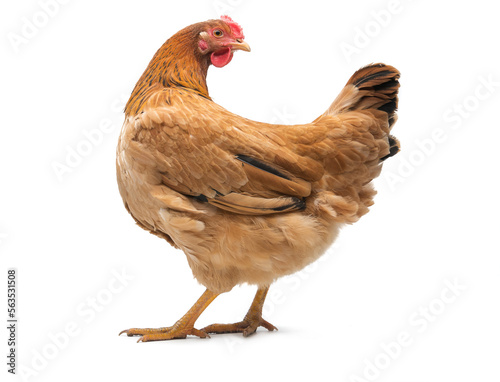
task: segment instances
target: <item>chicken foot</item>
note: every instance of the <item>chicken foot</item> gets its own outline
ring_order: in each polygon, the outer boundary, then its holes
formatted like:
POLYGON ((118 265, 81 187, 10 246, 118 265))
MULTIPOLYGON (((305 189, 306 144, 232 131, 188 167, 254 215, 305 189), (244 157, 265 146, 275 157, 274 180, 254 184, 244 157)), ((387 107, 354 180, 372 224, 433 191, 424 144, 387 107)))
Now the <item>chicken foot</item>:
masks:
POLYGON ((277 328, 262 318, 262 311, 264 303, 269 287, 262 287, 264 288, 259 288, 257 292, 250 308, 243 320, 239 322, 231 324, 213 324, 201 329, 205 333, 214 333, 218 334, 227 333, 237 333, 242 332, 245 337, 249 336, 255 332, 260 325, 270 331, 277 330, 277 328))
POLYGON ((194 328, 194 324, 201 314, 218 295, 218 293, 215 293, 207 289, 189 311, 171 327, 165 327, 153 329, 151 328, 134 328, 121 331, 119 335, 125 333, 129 336, 141 336, 137 342, 143 342, 186 338, 189 335, 194 335, 204 339, 210 336, 205 331, 194 328))

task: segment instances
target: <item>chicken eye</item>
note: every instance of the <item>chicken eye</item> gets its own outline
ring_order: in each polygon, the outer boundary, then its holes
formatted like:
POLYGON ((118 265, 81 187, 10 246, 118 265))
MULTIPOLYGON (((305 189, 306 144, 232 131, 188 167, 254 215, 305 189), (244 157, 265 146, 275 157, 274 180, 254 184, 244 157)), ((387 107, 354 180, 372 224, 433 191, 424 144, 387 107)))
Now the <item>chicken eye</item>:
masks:
POLYGON ((223 32, 219 29, 217 29, 213 31, 213 35, 216 37, 221 37, 223 36, 223 32))

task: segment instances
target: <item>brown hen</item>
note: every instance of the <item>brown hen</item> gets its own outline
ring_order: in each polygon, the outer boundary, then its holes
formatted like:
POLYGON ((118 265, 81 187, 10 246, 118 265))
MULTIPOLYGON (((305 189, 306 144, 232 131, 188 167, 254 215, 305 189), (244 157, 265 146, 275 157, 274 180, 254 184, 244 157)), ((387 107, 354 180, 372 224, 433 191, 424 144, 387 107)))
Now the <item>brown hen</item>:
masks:
POLYGON ((367 213, 375 194, 371 181, 380 174, 383 160, 399 152, 399 142, 389 134, 396 117, 399 72, 395 68, 382 64, 369 65, 357 71, 325 113, 309 124, 288 126, 255 122, 231 113, 212 101, 208 93, 206 75, 210 64, 221 67, 229 63, 235 50, 249 51, 240 26, 224 15, 220 20, 211 20, 189 26, 173 36, 158 50, 134 89, 126 107, 126 117, 117 147, 117 173, 119 189, 126 207, 138 225, 183 250, 194 275, 207 289, 190 311, 171 327, 155 329, 131 329, 123 331, 129 336, 140 335, 139 341, 165 340, 193 335, 207 338, 209 333, 242 332, 245 336, 254 333, 259 325, 271 330, 276 328, 262 318, 262 309, 269 286, 278 278, 296 272, 320 257, 335 239, 342 225, 354 222, 367 213), (247 315, 241 322, 233 324, 214 324, 200 330, 194 328, 195 321, 216 296, 242 283, 257 284, 258 291, 247 315))

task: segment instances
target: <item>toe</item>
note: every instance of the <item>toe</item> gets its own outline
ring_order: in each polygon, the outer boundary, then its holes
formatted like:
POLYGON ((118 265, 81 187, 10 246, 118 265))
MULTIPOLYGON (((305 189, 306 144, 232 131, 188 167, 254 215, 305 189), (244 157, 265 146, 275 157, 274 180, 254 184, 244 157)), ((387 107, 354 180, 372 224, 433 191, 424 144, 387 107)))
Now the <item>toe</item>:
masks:
POLYGON ((258 325, 249 325, 248 327, 243 330, 243 336, 246 337, 247 337, 255 333, 257 329, 258 325))
POLYGON ((278 330, 278 328, 273 325, 265 320, 263 319, 261 319, 261 321, 260 325, 269 330, 270 331, 278 330))
POLYGON ((131 336, 140 335, 140 333, 138 333, 138 329, 126 329, 128 330, 124 330, 119 333, 119 336, 123 334, 123 333, 127 333, 125 334, 130 337, 131 336))
POLYGON ((199 330, 195 328, 193 328, 191 334, 197 336, 201 338, 210 338, 209 334, 203 330, 199 330))
POLYGON ((133 336, 142 336, 152 334, 164 333, 170 331, 172 327, 162 327, 160 328, 133 328, 126 330, 120 331, 119 335, 126 333, 128 337, 133 336))
POLYGON ((202 329, 203 332, 208 333, 220 334, 227 333, 236 333, 241 332, 247 327, 246 323, 242 322, 237 322, 239 323, 227 324, 214 324, 207 326, 202 329))

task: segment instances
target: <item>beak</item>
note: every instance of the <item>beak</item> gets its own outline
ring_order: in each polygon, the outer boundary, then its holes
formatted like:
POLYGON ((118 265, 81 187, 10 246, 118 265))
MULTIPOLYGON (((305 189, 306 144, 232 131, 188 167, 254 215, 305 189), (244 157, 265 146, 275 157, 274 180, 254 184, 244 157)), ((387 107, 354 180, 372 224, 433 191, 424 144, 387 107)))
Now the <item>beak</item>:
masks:
POLYGON ((234 50, 241 50, 245 51, 250 52, 251 50, 250 46, 244 41, 241 39, 236 39, 236 41, 230 44, 233 51, 234 50))

